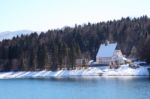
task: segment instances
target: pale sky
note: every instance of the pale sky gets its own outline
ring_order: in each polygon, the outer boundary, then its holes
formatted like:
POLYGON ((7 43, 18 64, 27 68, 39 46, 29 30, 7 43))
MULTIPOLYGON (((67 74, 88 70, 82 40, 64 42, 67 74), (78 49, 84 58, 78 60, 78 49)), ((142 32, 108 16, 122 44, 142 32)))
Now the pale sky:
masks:
POLYGON ((110 20, 117 19, 121 19, 121 17, 128 17, 126 16, 133 17, 139 17, 143 15, 145 15, 150 16, 150 0, 0 0, 0 32, 7 31, 12 31, 26 29, 36 31, 45 31, 49 29, 52 29, 61 28, 65 26, 73 26, 76 24, 82 24, 90 22, 93 23, 110 20))

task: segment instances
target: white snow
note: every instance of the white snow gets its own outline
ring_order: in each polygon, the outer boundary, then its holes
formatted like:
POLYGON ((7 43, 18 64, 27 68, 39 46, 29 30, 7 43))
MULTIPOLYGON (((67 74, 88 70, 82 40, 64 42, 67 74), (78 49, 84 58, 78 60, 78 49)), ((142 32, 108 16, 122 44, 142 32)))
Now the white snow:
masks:
POLYGON ((44 78, 59 77, 63 77, 80 76, 97 76, 101 74, 102 74, 103 77, 108 76, 148 76, 149 74, 147 68, 143 67, 138 67, 140 68, 134 69, 131 68, 127 65, 121 65, 121 67, 117 69, 109 69, 109 67, 107 67, 103 69, 102 69, 98 67, 88 67, 87 69, 83 69, 67 70, 61 70, 53 72, 54 71, 45 71, 47 70, 39 71, 32 71, 24 72, 26 71, 12 72, 0 72, 0 79, 17 78, 44 78))

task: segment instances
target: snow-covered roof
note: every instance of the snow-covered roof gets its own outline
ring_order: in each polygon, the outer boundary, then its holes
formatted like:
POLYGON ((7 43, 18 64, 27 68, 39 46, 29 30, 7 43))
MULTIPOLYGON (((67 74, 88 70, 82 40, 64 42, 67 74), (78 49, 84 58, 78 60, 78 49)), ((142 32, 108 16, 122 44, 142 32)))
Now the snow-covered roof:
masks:
POLYGON ((109 44, 101 44, 100 46, 97 54, 96 57, 112 57, 113 55, 114 50, 116 49, 117 43, 113 43, 109 44))

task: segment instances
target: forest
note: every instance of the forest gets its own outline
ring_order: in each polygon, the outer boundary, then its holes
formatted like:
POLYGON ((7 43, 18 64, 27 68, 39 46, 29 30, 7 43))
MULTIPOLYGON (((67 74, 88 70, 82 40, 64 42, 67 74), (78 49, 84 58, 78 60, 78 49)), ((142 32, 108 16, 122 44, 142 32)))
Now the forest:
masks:
POLYGON ((46 69, 47 70, 51 70, 55 71, 59 68, 63 68, 72 69, 75 67, 75 60, 78 59, 86 58, 87 59, 91 59, 95 60, 95 57, 98 50, 99 46, 107 40, 111 42, 117 42, 118 44, 117 48, 121 50, 123 54, 127 57, 140 59, 145 61, 150 62, 150 19, 146 16, 140 16, 142 17, 134 18, 130 18, 130 17, 119 19, 121 20, 113 20, 105 22, 91 23, 89 23, 81 25, 76 25, 73 27, 66 26, 61 29, 57 29, 49 30, 46 32, 42 32, 38 35, 36 32, 32 33, 29 35, 23 35, 15 37, 11 39, 6 39, 0 42, 0 71, 29 71, 42 70, 46 69))

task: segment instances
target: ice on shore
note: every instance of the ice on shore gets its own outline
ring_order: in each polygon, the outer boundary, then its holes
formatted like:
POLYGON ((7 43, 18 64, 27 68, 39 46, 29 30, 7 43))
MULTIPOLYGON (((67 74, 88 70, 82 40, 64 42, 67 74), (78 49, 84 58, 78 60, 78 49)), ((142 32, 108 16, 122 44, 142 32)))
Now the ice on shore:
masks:
POLYGON ((0 79, 15 78, 43 78, 58 77, 62 77, 79 76, 96 76, 100 75, 105 76, 148 76, 149 74, 147 68, 142 67, 134 69, 129 67, 128 65, 122 65, 120 68, 116 69, 109 69, 109 67, 106 67, 102 69, 99 67, 88 67, 87 69, 83 69, 67 70, 61 70, 53 72, 54 71, 48 71, 44 70, 42 71, 32 71, 24 72, 26 71, 12 72, 1 72, 0 75, 0 79))

